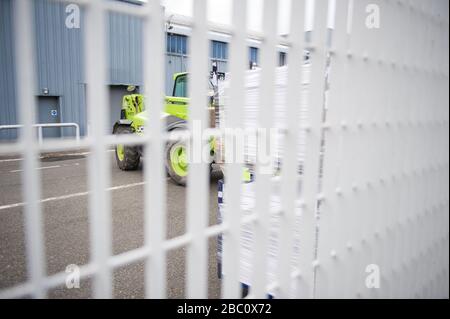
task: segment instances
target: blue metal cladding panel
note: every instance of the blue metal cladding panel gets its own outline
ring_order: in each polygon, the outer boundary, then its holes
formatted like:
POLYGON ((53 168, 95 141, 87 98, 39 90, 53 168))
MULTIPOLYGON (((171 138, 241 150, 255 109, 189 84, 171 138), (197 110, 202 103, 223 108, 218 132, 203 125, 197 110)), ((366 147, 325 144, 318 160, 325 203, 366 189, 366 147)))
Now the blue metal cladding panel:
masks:
MULTIPOLYGON (((43 89, 47 88, 50 96, 59 96, 60 109, 62 122, 74 122, 80 125, 81 134, 85 134, 86 130, 86 115, 83 47, 83 12, 80 6, 80 28, 68 28, 66 25, 66 19, 69 13, 66 13, 66 7, 70 4, 59 3, 46 0, 38 0, 34 2, 35 6, 35 20, 36 56, 38 71, 38 76, 37 95, 42 95, 43 89)), ((73 129, 67 129, 63 130, 63 135, 73 135, 73 129)))
POLYGON ((140 18, 118 13, 110 13, 109 18, 109 72, 110 84, 115 85, 141 85, 143 81, 142 68, 143 61, 142 58, 142 34, 143 22, 140 18))
MULTIPOLYGON (((59 3, 47 0, 35 0, 34 5, 34 16, 36 47, 37 82, 36 95, 43 95, 43 90, 48 88, 49 96, 58 96, 62 122, 74 122, 80 125, 81 134, 86 134, 86 109, 85 94, 83 34, 88 31, 83 28, 83 10, 80 6, 80 28, 67 28, 66 19, 70 12, 65 12, 69 3, 59 3)), ((140 85, 142 81, 142 21, 138 18, 120 14, 111 14, 109 18, 108 30, 109 56, 109 84, 129 84, 140 85)), ((0 0, 0 124, 17 124, 15 99, 14 62, 13 46, 14 40, 12 14, 12 0, 0 0)), ((16 137, 16 132, 12 130, 0 131, 0 139, 12 139, 16 137)), ((63 130, 63 135, 72 135, 74 129, 68 128, 63 130)))
MULTIPOLYGON (((0 3, 0 125, 17 124, 18 121, 16 112, 15 93, 14 50, 14 40, 12 31, 13 27, 12 12, 12 0, 1 0, 0 3)), ((0 130, 0 140, 10 139, 14 139, 18 136, 16 130, 0 130)))

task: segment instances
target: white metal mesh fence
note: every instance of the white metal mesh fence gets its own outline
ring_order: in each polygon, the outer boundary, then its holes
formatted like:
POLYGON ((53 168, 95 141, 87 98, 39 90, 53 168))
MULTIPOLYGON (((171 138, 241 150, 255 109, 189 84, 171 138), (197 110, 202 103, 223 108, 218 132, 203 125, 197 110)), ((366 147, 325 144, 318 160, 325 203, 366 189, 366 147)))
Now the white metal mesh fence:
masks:
POLYGON ((321 194, 318 251, 319 266, 316 275, 316 297, 448 297, 448 218, 448 22, 437 18, 437 14, 446 7, 443 3, 419 1, 358 1, 349 1, 351 5, 348 11, 347 1, 336 1, 336 23, 333 36, 332 67, 326 119, 324 168, 321 194), (366 8, 374 3, 380 8, 380 29, 368 28, 364 15, 366 8), (366 289, 366 278, 375 268, 379 269, 381 278, 379 289, 366 289))
MULTIPOLYGON (((89 165, 91 261, 81 268, 81 277, 94 276, 94 298, 112 297, 112 269, 140 260, 146 263, 146 297, 166 297, 166 252, 181 247, 187 247, 187 297, 207 298, 207 239, 222 233, 226 235, 222 297, 239 297, 239 251, 241 223, 252 224, 254 240, 250 297, 264 297, 268 291, 276 291, 277 297, 290 297, 294 286, 296 297, 448 297, 449 204, 448 199, 448 18, 438 18, 437 14, 446 4, 441 1, 365 1, 361 0, 315 1, 312 37, 305 43, 304 16, 309 13, 305 1, 292 1, 286 100, 286 121, 280 192, 281 200, 277 280, 268 282, 266 256, 269 243, 270 201, 273 178, 256 170, 256 205, 252 218, 242 219, 240 200, 242 163, 226 164, 227 202, 223 224, 207 227, 207 163, 191 163, 189 168, 186 235, 165 240, 166 193, 163 162, 163 148, 166 138, 158 116, 163 109, 164 17, 158 0, 149 1, 140 7, 132 7, 120 2, 73 0, 85 9, 85 49, 88 115, 91 126, 90 135, 75 145, 88 147, 91 152, 89 165), (106 112, 105 15, 109 11, 126 13, 144 18, 144 78, 149 116, 145 137, 105 135, 107 122, 106 112), (107 147, 119 143, 145 145, 145 244, 140 248, 111 256, 111 212, 107 147), (306 124, 298 122, 304 48, 310 51, 311 70, 308 93, 308 112, 306 124), (302 164, 302 175, 298 174, 298 139, 300 130, 305 132, 305 152, 302 164), (374 5, 380 10, 380 28, 367 24, 368 8, 374 5), (299 234, 300 250, 296 265, 291 263, 295 232, 299 234), (369 272, 378 269, 381 277, 380 288, 372 290, 369 272), (330 17, 335 17, 335 28, 331 33, 326 24, 330 17), (301 207, 301 216, 296 224, 297 207, 301 207), (329 84, 324 78, 331 69, 329 84), (301 181, 300 198, 297 190, 301 181)), ((64 283, 66 274, 46 275, 40 201, 40 179, 36 156, 41 151, 72 149, 76 143, 52 140, 39 145, 33 136, 35 70, 32 31, 32 2, 27 0, 16 0, 14 13, 17 60, 17 86, 22 89, 17 98, 23 128, 18 143, 9 146, 0 145, 0 155, 18 151, 24 156, 23 189, 25 205, 25 226, 28 279, 25 283, 0 291, 0 297, 45 297, 49 289, 64 283)), ((195 119, 207 124, 206 79, 209 47, 206 1, 196 0, 194 4, 192 34, 190 42, 191 60, 189 126, 192 131, 195 119)), ((264 5, 264 40, 261 46, 261 78, 259 127, 271 128, 275 89, 277 1, 265 0, 264 5)), ((233 0, 233 30, 230 42, 230 105, 243 105, 246 61, 246 1, 233 0)), ((243 126, 238 106, 227 109, 227 127, 234 128, 243 126)), ((192 148, 200 147, 204 140, 193 140, 192 148)), ((209 132, 216 135, 223 132, 217 129, 209 132)), ((234 137, 225 136, 225 145, 234 137)))

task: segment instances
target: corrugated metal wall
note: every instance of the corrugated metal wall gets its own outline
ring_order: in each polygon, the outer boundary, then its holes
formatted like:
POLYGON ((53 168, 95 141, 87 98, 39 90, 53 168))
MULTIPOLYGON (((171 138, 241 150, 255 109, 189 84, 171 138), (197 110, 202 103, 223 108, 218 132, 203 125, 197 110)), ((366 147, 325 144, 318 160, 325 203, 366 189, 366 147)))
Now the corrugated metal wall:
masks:
MULTIPOLYGON (((1 0, 0 3, 0 125, 11 124, 15 124, 17 121, 15 98, 15 81, 13 65, 14 67, 14 44, 11 30, 13 22, 12 19, 11 0, 1 0)), ((0 139, 11 139, 16 138, 16 134, 15 130, 0 130, 0 139)))
MULTIPOLYGON (((80 28, 67 28, 65 22, 67 16, 66 9, 66 4, 58 3, 45 0, 35 0, 35 30, 38 73, 38 82, 37 95, 43 95, 44 88, 47 88, 50 96, 58 96, 59 98, 61 117, 61 122, 74 122, 80 125, 81 134, 85 134, 86 115, 84 70, 83 63, 83 14, 80 14, 80 28)), ((68 128, 65 134, 71 134, 68 128)))
MULTIPOLYGON (((80 126, 81 134, 85 134, 87 129, 85 94, 83 36, 83 16, 81 6, 80 28, 67 28, 65 22, 68 15, 65 10, 68 4, 57 3, 46 0, 35 0, 35 4, 36 58, 37 62, 38 86, 36 90, 36 95, 43 95, 44 89, 48 89, 48 96, 58 96, 59 100, 62 122, 77 122, 80 126)), ((125 84, 141 85, 142 81, 142 50, 140 40, 142 36, 142 22, 137 18, 121 14, 111 14, 109 18, 109 61, 110 85, 125 84)), ((17 124, 15 97, 13 41, 12 23, 12 0, 0 0, 0 124, 17 124)), ((1 130, 0 139, 12 139, 16 137, 16 130, 1 130)), ((65 134, 70 135, 74 133, 70 129, 66 129, 65 134)))
POLYGON ((110 84, 118 85, 122 84, 129 85, 142 85, 142 45, 141 41, 142 37, 142 20, 138 18, 116 13, 111 13, 109 19, 109 60, 110 84))

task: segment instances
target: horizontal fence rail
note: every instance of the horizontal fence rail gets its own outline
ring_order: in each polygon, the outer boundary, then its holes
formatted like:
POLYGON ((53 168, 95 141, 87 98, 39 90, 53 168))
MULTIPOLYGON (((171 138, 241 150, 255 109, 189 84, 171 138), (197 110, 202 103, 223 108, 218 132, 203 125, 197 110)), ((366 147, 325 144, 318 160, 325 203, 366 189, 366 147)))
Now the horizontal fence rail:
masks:
POLYGON ((229 86, 224 101, 226 125, 209 129, 207 80, 209 55, 208 0, 194 0, 190 45, 190 104, 188 130, 168 134, 162 126, 160 115, 164 108, 164 13, 159 0, 150 0, 137 7, 119 1, 51 0, 81 6, 85 15, 84 51, 88 117, 91 124, 88 136, 80 139, 78 123, 35 124, 36 63, 32 25, 33 1, 15 0, 14 5, 14 26, 17 84, 21 89, 17 101, 20 124, 0 129, 20 128, 19 141, 0 146, 0 156, 19 152, 23 158, 22 186, 27 272, 27 281, 0 290, 0 298, 46 298, 49 290, 65 284, 67 273, 47 274, 41 193, 41 177, 37 165, 40 152, 84 147, 89 149, 88 179, 90 243, 90 260, 80 267, 80 278, 93 278, 93 298, 113 297, 113 270, 142 260, 145 264, 145 297, 167 298, 166 254, 181 247, 186 248, 186 294, 188 298, 206 298, 208 291, 208 240, 223 235, 221 298, 240 298, 243 274, 242 259, 244 229, 251 234, 251 269, 249 298, 265 298, 268 294, 281 298, 449 298, 449 167, 448 18, 439 14, 449 8, 445 1, 397 0, 296 0, 291 3, 289 35, 282 40, 287 49, 287 78, 283 102, 284 122, 277 129, 282 141, 282 159, 268 175, 260 164, 252 165, 255 190, 250 196, 243 188, 242 172, 247 163, 233 162, 226 148, 238 138, 226 128, 244 129, 250 94, 245 86, 246 72, 259 72, 256 125, 245 133, 264 139, 257 129, 275 127, 279 86, 276 82, 279 38, 277 32, 278 0, 264 0, 261 63, 256 70, 248 71, 246 17, 247 1, 232 0, 233 31, 229 32, 229 86), (142 136, 107 136, 107 113, 106 16, 107 12, 119 12, 143 19, 144 82, 143 89, 148 104, 149 120, 142 136), (208 227, 208 166, 206 162, 190 163, 187 187, 186 234, 170 239, 165 238, 167 218, 164 149, 166 141, 185 140, 192 149, 200 148, 211 137, 216 137, 225 148, 223 201, 222 223, 208 227), (112 214, 109 146, 117 144, 144 146, 144 245, 117 255, 112 253, 112 214), (41 130, 46 127, 75 127, 77 140, 35 139, 35 126, 41 130), (305 90, 304 53, 307 49, 309 57, 308 85, 305 90), (275 266, 268 261, 275 237, 276 241, 275 266), (193 129, 199 121, 204 137, 197 139, 193 129), (246 212, 243 197, 254 199, 254 205, 246 212), (278 199, 278 207, 271 207, 273 197, 278 199), (305 20, 312 21, 312 26, 306 26, 305 20), (273 277, 267 274, 274 267, 273 277))

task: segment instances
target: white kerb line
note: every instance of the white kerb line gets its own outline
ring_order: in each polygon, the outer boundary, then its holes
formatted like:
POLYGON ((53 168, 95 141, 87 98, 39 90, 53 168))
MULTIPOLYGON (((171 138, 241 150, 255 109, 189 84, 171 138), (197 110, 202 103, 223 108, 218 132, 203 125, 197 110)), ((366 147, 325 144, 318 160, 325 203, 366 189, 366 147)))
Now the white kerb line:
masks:
POLYGON ((23 194, 25 201, 28 203, 25 208, 25 232, 27 259, 27 271, 30 282, 34 289, 33 290, 32 296, 36 298, 44 298, 46 295, 46 290, 43 284, 46 272, 45 259, 45 251, 40 201, 40 177, 39 170, 36 170, 38 154, 34 134, 33 124, 34 124, 36 105, 36 99, 34 95, 34 91, 36 84, 36 71, 34 41, 32 24, 34 21, 33 16, 33 6, 31 1, 25 0, 19 0, 14 2, 14 29, 17 35, 15 43, 16 65, 16 86, 22 90, 16 96, 19 109, 20 122, 24 125, 20 139, 20 143, 28 146, 23 150, 24 161, 22 162, 24 173, 22 174, 23 194))
POLYGON ((163 89, 164 77, 164 24, 163 9, 160 5, 158 0, 153 0, 145 4, 148 12, 144 25, 143 39, 144 47, 144 79, 149 118, 145 132, 146 140, 144 162, 144 180, 148 182, 145 186, 145 247, 151 252, 145 266, 145 281, 146 297, 153 298, 166 298, 166 277, 165 254, 163 244, 166 233, 166 189, 163 148, 164 147, 161 116, 164 97, 163 89))
MULTIPOLYGON (((207 252, 208 242, 202 235, 207 226, 208 218, 208 197, 209 190, 207 165, 202 158, 198 158, 205 141, 200 137, 192 136, 188 146, 188 154, 190 155, 189 172, 187 179, 187 229, 193 240, 187 248, 187 268, 186 289, 188 298, 207 298, 207 252)), ((192 53, 190 69, 195 71, 190 74, 190 82, 189 95, 190 99, 189 116, 189 129, 192 133, 195 125, 200 124, 202 132, 209 122, 207 116, 208 51, 209 47, 207 35, 207 13, 205 0, 195 0, 193 4, 193 19, 192 34, 189 45, 189 49, 192 53)))
MULTIPOLYGON (((226 160, 225 173, 227 177, 227 200, 224 213, 223 222, 229 224, 229 229, 225 235, 223 254, 223 262, 224 276, 222 282, 222 298, 239 298, 240 294, 239 271, 240 265, 239 254, 241 218, 241 204, 240 195, 242 187, 242 163, 237 159, 232 158, 234 154, 239 154, 244 150, 239 148, 238 138, 233 135, 225 135, 225 144, 229 146, 228 151, 231 147, 231 152, 225 151, 226 160)), ((246 39, 246 11, 247 1, 237 0, 233 0, 233 25, 235 29, 232 36, 230 44, 230 70, 232 75, 230 93, 230 101, 229 106, 226 110, 227 127, 232 128, 242 128, 242 111, 245 102, 244 85, 247 52, 246 39)))
POLYGON ((111 254, 111 221, 110 216, 111 206, 109 193, 105 192, 110 183, 109 169, 110 165, 106 150, 105 134, 106 130, 105 114, 107 114, 108 97, 106 91, 107 75, 106 56, 106 44, 107 34, 104 1, 96 0, 86 5, 85 22, 86 37, 85 50, 85 68, 87 84, 87 101, 88 117, 91 122, 97 124, 90 127, 90 135, 94 142, 91 147, 91 153, 89 157, 88 173, 89 179, 89 187, 91 191, 89 205, 89 215, 92 261, 98 268, 94 281, 94 288, 93 297, 98 298, 108 298, 112 297, 111 271, 108 265, 108 259, 111 254))

